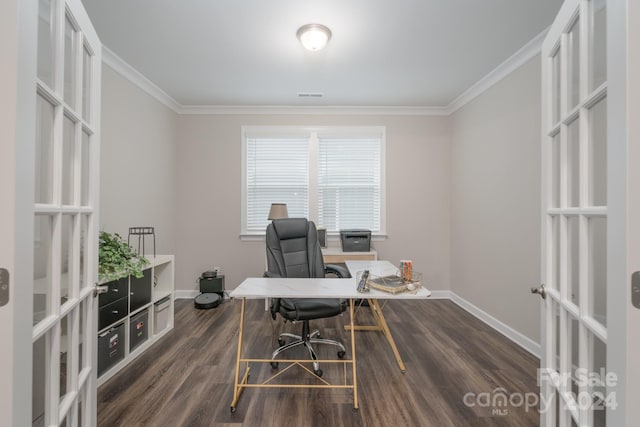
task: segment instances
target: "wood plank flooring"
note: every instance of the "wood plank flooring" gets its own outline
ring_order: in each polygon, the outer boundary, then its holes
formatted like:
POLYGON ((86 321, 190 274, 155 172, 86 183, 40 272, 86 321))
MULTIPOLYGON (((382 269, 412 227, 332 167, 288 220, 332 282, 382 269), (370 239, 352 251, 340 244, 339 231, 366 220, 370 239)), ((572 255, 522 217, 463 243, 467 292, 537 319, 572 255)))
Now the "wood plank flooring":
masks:
MULTIPOLYGON (((231 301, 211 310, 196 310, 191 300, 177 300, 176 305, 175 329, 98 389, 98 426, 396 426, 538 426, 538 409, 514 405, 498 407, 486 406, 483 397, 494 396, 499 387, 509 396, 515 393, 538 393, 535 376, 540 361, 448 300, 390 301, 383 310, 408 371, 402 374, 384 337, 380 332, 356 332, 357 369, 360 410, 354 413, 352 394, 347 390, 267 389, 246 389, 240 399, 236 413, 231 413, 229 406, 232 399, 240 306, 240 301, 231 301)), ((301 324, 283 324, 282 320, 273 321, 264 308, 263 300, 247 301, 245 345, 251 357, 267 357, 277 345, 277 334, 282 331, 300 332, 301 324)), ((312 322, 312 327, 320 329, 325 337, 341 340, 349 350, 349 334, 342 329, 349 316, 344 316, 312 322)), ((252 381, 271 374, 271 366, 266 364, 252 367, 252 381)), ((343 374, 342 365, 329 366, 324 364, 325 378, 338 378, 343 374)), ((367 307, 358 312, 357 323, 366 324, 373 322, 367 307)), ((319 346, 319 357, 335 358, 335 349, 319 346)), ((303 376, 299 371, 287 371, 286 375, 303 376)))

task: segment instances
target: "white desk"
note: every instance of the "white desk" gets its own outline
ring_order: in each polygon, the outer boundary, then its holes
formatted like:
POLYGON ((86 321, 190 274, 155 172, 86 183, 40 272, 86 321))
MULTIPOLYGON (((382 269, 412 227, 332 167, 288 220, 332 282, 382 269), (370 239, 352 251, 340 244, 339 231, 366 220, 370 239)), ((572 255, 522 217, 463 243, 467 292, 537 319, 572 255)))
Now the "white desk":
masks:
MULTIPOLYGON (((358 409, 355 339, 354 330, 378 330, 384 332, 404 373, 404 368, 391 334, 382 314, 382 310, 377 301, 381 299, 394 299, 403 300, 427 298, 432 293, 424 287, 409 293, 391 294, 373 289, 365 294, 356 292, 356 279, 320 278, 316 279, 278 278, 247 278, 229 294, 231 298, 242 298, 241 307, 233 400, 231 404, 231 411, 235 412, 240 397, 245 388, 272 387, 292 387, 352 389, 354 401, 354 410, 358 409), (318 376, 319 384, 292 384, 282 385, 270 383, 279 374, 277 373, 260 384, 249 384, 250 363, 270 363, 272 359, 253 359, 243 357, 243 336, 246 299, 262 299, 265 298, 336 298, 349 300, 349 324, 344 327, 351 332, 351 359, 319 360, 320 363, 341 363, 345 365, 344 382, 340 384, 331 384, 318 376), (368 300, 376 321, 377 326, 354 326, 355 311, 354 300, 363 298, 368 300), (348 382, 346 370, 350 364, 352 371, 352 382, 348 382), (240 371, 242 363, 246 364, 244 374, 240 379, 240 371)), ((359 262, 366 262, 370 270, 380 273, 394 267, 390 263, 382 261, 359 261, 349 262, 354 273, 366 265, 359 262)), ((287 360, 280 359, 277 361, 300 366, 313 373, 301 364, 312 361, 295 359, 287 360)))

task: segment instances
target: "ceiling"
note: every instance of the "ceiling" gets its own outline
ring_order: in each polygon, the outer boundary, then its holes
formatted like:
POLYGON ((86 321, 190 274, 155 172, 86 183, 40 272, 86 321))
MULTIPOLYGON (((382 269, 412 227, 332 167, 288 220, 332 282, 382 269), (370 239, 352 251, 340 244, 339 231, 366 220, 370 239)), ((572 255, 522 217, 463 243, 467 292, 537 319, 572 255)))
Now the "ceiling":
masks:
POLYGON ((183 106, 306 106, 445 107, 547 28, 560 8, 561 0, 183 0, 82 0, 101 40, 105 46, 183 106), (319 52, 305 51, 295 36, 299 26, 312 22, 329 26, 333 35, 327 47, 319 52), (321 92, 322 98, 299 98, 297 92, 321 92))

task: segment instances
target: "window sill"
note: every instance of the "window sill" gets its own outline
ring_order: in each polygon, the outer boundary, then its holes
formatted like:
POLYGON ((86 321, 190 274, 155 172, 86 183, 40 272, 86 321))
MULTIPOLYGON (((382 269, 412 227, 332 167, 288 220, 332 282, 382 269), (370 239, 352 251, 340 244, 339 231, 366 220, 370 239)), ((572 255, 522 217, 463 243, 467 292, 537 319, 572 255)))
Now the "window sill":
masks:
MULTIPOLYGON (((258 234, 240 234, 239 237, 241 241, 265 241, 265 233, 260 233, 258 234)), ((385 234, 373 234, 371 240, 375 242, 378 241, 385 241, 389 236, 385 234)), ((340 238, 339 234, 328 234, 327 238, 329 242, 340 242, 340 238)))

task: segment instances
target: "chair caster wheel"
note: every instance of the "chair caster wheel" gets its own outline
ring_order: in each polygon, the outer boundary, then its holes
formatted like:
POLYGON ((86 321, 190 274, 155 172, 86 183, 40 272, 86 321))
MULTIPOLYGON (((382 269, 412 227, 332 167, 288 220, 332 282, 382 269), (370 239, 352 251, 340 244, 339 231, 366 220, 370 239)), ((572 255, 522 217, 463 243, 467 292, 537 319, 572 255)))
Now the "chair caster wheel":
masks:
POLYGON ((343 358, 345 355, 345 351, 340 350, 340 351, 337 352, 337 356, 340 358, 343 358))
POLYGON ((286 342, 284 339, 280 338, 279 337, 278 342, 279 346, 283 346, 287 343, 286 342))
POLYGON ((230 409, 231 414, 232 413, 235 413, 237 408, 232 406, 230 409))
POLYGON ((278 369, 279 364, 277 363, 279 362, 271 362, 271 365, 272 369, 278 369))
POLYGON ((314 371, 315 375, 319 377, 322 377, 323 373, 324 372, 320 369, 314 371))

